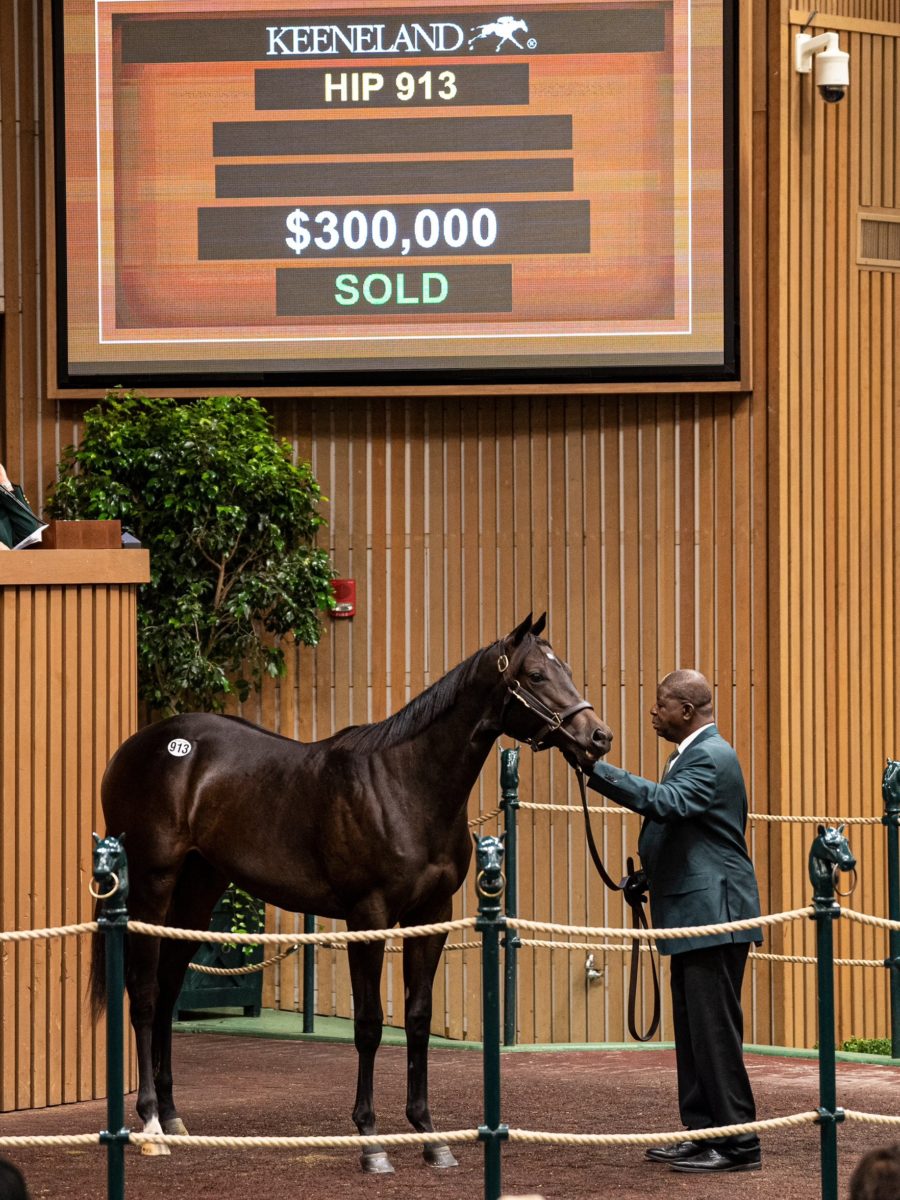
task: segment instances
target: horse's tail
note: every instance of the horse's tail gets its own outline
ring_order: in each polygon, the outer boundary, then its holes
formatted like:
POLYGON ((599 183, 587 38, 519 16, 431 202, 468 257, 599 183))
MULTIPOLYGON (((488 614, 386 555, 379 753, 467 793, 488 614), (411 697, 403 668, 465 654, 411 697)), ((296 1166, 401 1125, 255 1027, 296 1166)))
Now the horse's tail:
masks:
MULTIPOLYGON (((102 930, 97 929, 91 934, 91 957, 89 979, 89 990, 92 1016, 95 1023, 105 1011, 107 1003, 106 980, 106 937, 102 930)), ((95 907, 95 921, 100 914, 101 901, 95 907)))

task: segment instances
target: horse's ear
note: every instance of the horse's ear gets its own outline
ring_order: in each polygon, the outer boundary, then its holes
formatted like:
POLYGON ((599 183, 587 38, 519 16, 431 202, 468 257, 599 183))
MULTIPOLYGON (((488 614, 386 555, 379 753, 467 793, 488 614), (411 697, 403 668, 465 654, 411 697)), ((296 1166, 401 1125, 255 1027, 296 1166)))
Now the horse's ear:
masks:
POLYGON ((532 626, 531 632, 535 637, 539 637, 546 627, 547 619, 547 615, 545 611, 532 626))
POLYGON ((92 835, 95 845, 98 845, 101 839, 97 833, 93 831, 92 835))
POLYGON ((844 835, 845 826, 846 828, 845 823, 841 823, 838 828, 838 832, 840 835, 844 835))
POLYGON ((526 618, 513 630, 508 639, 513 646, 519 646, 527 633, 532 630, 532 613, 530 612, 526 618))
POLYGON ((825 825, 819 823, 818 828, 818 832, 819 836, 824 836, 826 829, 825 825))

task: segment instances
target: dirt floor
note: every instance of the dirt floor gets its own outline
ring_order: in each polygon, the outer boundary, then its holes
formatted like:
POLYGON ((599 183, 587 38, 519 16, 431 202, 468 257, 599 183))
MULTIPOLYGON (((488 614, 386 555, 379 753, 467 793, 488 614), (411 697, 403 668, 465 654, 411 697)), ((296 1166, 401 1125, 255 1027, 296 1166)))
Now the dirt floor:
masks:
MULTIPOLYGON (((355 1053, 352 1046, 180 1033, 175 1040, 175 1069, 181 1113, 192 1133, 256 1135, 346 1134, 355 1132, 349 1118, 355 1082, 355 1053)), ((363 1176, 355 1151, 182 1150, 167 1158, 143 1157, 131 1147, 126 1152, 126 1194, 129 1200, 331 1200, 409 1200, 483 1197, 483 1148, 458 1146, 459 1168, 439 1171, 425 1165, 415 1147, 392 1150, 395 1175, 363 1176)), ((683 1175, 647 1162, 638 1148, 558 1148, 511 1145, 503 1153, 503 1187, 508 1194, 538 1193, 550 1200, 582 1200, 587 1197, 672 1198, 815 1200, 820 1194, 818 1128, 807 1126, 764 1136, 762 1171, 702 1179, 683 1175)), ((672 1051, 600 1050, 510 1053, 502 1059, 502 1115, 508 1126, 546 1131, 640 1132, 678 1128, 672 1051)), ((106 1196, 105 1149, 24 1149, 11 1155, 26 1175, 34 1199, 101 1200, 106 1196)), ((438 1129, 476 1128, 482 1118, 481 1056, 473 1050, 432 1050, 432 1111, 438 1129)), ((748 1060, 761 1118, 815 1109, 817 1102, 817 1063, 812 1060, 751 1055, 748 1060)), ((877 1065, 840 1064, 837 1095, 844 1106, 884 1114, 900 1114, 900 1069, 877 1065)), ((37 1112, 0 1115, 0 1129, 5 1135, 95 1131, 105 1126, 105 1103, 91 1102, 37 1112)), ((376 1101, 382 1132, 404 1132, 404 1052, 399 1046, 381 1049, 376 1070, 376 1101)), ((842 1199, 852 1167, 864 1150, 893 1141, 891 1127, 847 1123, 839 1131, 842 1199)), ((127 1118, 134 1126, 133 1097, 129 1097, 127 1118)))

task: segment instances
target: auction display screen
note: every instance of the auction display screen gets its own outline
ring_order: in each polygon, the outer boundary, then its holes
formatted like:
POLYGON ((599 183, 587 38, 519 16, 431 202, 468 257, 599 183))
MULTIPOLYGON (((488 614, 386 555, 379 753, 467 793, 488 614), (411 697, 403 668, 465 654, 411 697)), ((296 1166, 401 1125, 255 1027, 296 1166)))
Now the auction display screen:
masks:
POLYGON ((288 387, 327 383, 729 379, 736 376, 734 51, 727 0, 553 0, 496 7, 424 0, 361 4, 355 0, 54 0, 58 383, 63 387, 242 381, 288 387))

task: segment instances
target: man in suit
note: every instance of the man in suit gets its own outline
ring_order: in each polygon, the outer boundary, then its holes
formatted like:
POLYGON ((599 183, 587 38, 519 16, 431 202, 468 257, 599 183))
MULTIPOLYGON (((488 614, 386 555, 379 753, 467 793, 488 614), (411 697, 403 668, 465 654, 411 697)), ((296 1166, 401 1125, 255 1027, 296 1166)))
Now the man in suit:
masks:
MULTIPOLYGON (((734 749, 720 736, 714 724, 711 689, 705 677, 695 670, 677 670, 660 681, 650 718, 657 735, 676 747, 658 784, 582 754, 578 765, 589 773, 588 786, 645 817, 637 847, 648 882, 652 923, 659 929, 731 922, 760 916, 758 889, 745 838, 747 799, 742 772, 734 749)), ((761 929, 658 941, 659 953, 671 955, 671 988, 680 1115, 687 1131, 755 1121, 755 1103, 743 1059, 743 1023, 741 989, 750 944, 762 942, 761 929)), ((754 1170, 761 1166, 759 1139, 753 1134, 650 1148, 645 1156, 681 1172, 700 1173, 754 1170)))

